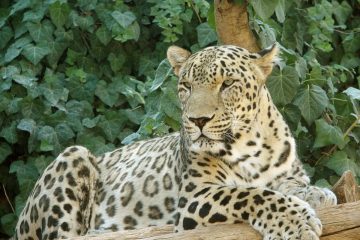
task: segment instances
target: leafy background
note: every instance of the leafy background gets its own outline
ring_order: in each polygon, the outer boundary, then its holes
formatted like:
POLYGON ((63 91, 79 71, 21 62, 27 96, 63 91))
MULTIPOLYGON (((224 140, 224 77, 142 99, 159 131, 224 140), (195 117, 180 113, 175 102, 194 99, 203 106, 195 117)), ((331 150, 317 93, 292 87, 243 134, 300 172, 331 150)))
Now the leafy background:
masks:
MULTIPOLYGON (((176 91, 176 79, 171 72, 169 64, 164 58, 167 47, 173 43, 194 51, 217 42, 212 1, 200 0, 173 0, 169 1, 143 0, 106 1, 102 0, 20 0, 16 1, 2 0, 0 4, 0 214, 0 238, 12 235, 19 214, 33 185, 46 166, 66 147, 73 144, 80 144, 89 148, 97 155, 136 140, 165 134, 179 129, 180 114, 176 91)), ((356 176, 360 177, 360 134, 359 121, 360 79, 359 75, 360 55, 360 0, 337 1, 251 0, 248 8, 251 26, 259 40, 259 45, 265 47, 277 41, 282 51, 281 56, 282 60, 267 82, 274 101, 282 112, 297 140, 299 153, 314 183, 321 186, 328 186, 334 183, 345 170, 350 169, 356 176)))

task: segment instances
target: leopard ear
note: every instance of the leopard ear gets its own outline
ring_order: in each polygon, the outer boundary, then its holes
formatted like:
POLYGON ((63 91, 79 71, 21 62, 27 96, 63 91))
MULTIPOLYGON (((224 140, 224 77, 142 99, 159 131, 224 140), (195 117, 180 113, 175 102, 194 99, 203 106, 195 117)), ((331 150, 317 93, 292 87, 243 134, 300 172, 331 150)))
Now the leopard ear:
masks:
POLYGON ((175 46, 170 46, 167 51, 167 57, 170 63, 173 68, 174 72, 177 76, 179 75, 179 71, 184 62, 186 61, 191 54, 190 52, 182 48, 175 46))
POLYGON ((275 61, 276 63, 279 59, 278 58, 279 49, 275 43, 270 47, 266 48, 256 54, 259 56, 255 60, 255 62, 260 69, 263 76, 262 77, 262 78, 265 83, 266 78, 271 74, 275 61))

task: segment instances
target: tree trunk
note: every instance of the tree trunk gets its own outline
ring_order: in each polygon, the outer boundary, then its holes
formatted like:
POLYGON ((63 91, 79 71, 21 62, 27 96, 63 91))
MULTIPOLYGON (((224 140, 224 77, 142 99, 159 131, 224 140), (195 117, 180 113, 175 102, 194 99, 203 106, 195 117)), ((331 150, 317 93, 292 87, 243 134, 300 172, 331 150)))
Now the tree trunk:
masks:
POLYGON ((232 0, 214 0, 214 7, 216 23, 216 29, 218 34, 219 42, 222 44, 227 44, 236 45, 247 49, 252 52, 257 52, 260 50, 256 42, 256 40, 249 26, 247 8, 247 4, 246 0, 242 5, 237 4, 232 0))

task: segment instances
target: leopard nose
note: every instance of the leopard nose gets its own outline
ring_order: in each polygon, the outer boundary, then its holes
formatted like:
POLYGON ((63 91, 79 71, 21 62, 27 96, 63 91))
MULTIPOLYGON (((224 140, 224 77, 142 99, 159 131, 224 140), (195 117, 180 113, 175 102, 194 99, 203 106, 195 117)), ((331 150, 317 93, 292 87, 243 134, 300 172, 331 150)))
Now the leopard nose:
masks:
POLYGON ((191 121, 202 130, 202 129, 205 125, 206 123, 210 121, 213 117, 209 118, 210 117, 202 117, 198 118, 189 118, 190 122, 191 121))

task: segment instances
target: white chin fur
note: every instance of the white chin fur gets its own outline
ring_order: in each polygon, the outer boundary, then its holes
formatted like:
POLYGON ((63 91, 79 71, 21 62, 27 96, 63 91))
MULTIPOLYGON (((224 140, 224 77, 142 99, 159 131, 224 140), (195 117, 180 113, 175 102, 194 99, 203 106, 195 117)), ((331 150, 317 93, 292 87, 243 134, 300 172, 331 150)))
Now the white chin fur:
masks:
POLYGON ((192 151, 203 152, 211 152, 216 153, 220 150, 223 145, 223 143, 219 141, 208 139, 201 137, 201 138, 191 142, 190 150, 192 151))
POLYGON ((191 140, 193 143, 197 141, 201 135, 201 132, 196 132, 198 133, 194 133, 190 135, 191 140))

